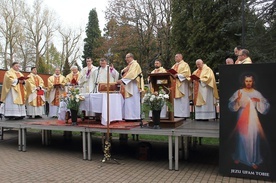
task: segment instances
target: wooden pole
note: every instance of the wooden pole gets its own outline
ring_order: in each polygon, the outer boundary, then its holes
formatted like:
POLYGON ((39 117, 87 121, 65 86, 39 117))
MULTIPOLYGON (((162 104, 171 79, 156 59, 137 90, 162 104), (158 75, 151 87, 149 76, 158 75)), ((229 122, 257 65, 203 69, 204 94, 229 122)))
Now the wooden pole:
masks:
POLYGON ((109 79, 109 64, 107 67, 107 94, 106 92, 107 96, 107 130, 105 138, 104 147, 104 157, 102 161, 103 162, 107 162, 105 161, 110 160, 111 156, 110 151, 111 146, 110 139, 110 135, 109 122, 110 124, 109 119, 109 84, 110 86, 109 79))
POLYGON ((109 119, 109 114, 110 112, 109 109, 110 111, 109 106, 109 93, 110 83, 109 79, 110 75, 110 71, 109 71, 110 69, 108 64, 107 69, 107 129, 106 140, 109 141, 110 139, 110 133, 109 122, 110 124, 109 119))

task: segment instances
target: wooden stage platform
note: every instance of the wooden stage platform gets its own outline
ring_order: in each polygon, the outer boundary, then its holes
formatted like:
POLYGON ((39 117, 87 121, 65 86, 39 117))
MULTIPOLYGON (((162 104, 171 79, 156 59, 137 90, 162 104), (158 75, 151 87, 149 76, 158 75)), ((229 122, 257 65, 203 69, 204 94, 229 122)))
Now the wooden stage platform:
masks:
MULTIPOLYGON (((154 129, 147 125, 147 122, 144 122, 144 126, 142 127, 139 126, 140 122, 127 122, 121 121, 117 124, 111 123, 110 128, 110 133, 128 134, 132 134, 161 135, 168 136, 169 168, 171 171, 173 168, 173 149, 174 151, 174 169, 178 171, 179 151, 179 138, 180 140, 184 139, 184 150, 188 152, 188 139, 191 137, 210 137, 219 138, 219 121, 195 121, 188 119, 179 126, 175 128, 168 128, 154 129)), ((82 124, 75 126, 61 122, 56 119, 48 118, 47 117, 40 119, 7 120, 3 119, 0 122, 0 138, 3 139, 4 137, 4 129, 9 128, 18 129, 18 150, 25 152, 27 149, 27 138, 26 134, 28 129, 37 129, 42 131, 42 145, 48 145, 50 141, 51 135, 51 131, 57 130, 62 131, 68 131, 72 132, 76 131, 82 133, 82 137, 83 157, 84 160, 92 160, 92 136, 94 132, 106 133, 107 130, 105 125, 97 124, 93 125, 93 123, 87 124, 82 124)))

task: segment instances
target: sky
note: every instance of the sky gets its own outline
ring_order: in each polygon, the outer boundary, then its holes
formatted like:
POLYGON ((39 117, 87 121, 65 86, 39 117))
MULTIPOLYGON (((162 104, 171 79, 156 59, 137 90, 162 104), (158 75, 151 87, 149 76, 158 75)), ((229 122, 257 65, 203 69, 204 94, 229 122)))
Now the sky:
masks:
MULTIPOLYGON (((77 28, 80 27, 84 30, 87 23, 88 23, 88 19, 89 13, 95 7, 98 15, 100 30, 102 31, 106 23, 104 16, 105 18, 104 12, 107 6, 108 2, 108 0, 44 0, 44 5, 48 7, 50 10, 54 10, 57 15, 57 19, 65 26, 73 26, 77 28)), ((32 5, 34 1, 34 0, 27 0, 27 4, 32 5)))
MULTIPOLYGON (((80 52, 78 53, 82 54, 83 44, 83 39, 86 37, 85 32, 86 25, 88 22, 89 12, 94 8, 96 8, 97 13, 99 22, 99 26, 101 30, 101 31, 103 35, 103 29, 105 26, 106 22, 104 16, 105 18, 105 14, 104 12, 107 6, 108 2, 108 0, 43 0, 43 7, 46 6, 49 10, 53 10, 57 16, 57 18, 56 16, 57 21, 61 23, 62 27, 72 28, 77 30, 75 31, 78 31, 80 27, 81 28, 83 32, 79 44, 80 48, 80 52)), ((58 50, 61 51, 61 42, 60 37, 58 37, 54 39, 54 43, 58 50)), ((33 3, 36 0, 26 0, 27 4, 31 7, 33 3)), ((81 61, 77 60, 78 64, 81 65, 81 61)))

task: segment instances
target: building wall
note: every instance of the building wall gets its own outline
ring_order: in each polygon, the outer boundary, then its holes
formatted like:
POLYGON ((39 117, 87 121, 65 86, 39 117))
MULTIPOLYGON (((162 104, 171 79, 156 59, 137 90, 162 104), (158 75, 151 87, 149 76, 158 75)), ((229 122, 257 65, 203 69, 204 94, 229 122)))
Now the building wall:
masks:
MULTIPOLYGON (((6 70, 0 69, 0 97, 1 95, 2 87, 5 71, 6 73, 6 70)), ((45 87, 48 87, 48 78, 52 75, 48 74, 39 74, 37 75, 41 76, 44 82, 45 87)), ((31 72, 26 72, 22 71, 21 72, 26 78, 30 73, 31 72)))
MULTIPOLYGON (((37 75, 41 76, 44 82, 45 87, 48 87, 48 78, 52 75, 48 74, 39 74, 37 75)), ((7 70, 4 70, 0 69, 0 85, 2 85, 4 77, 4 75, 6 71, 7 70)), ((29 72, 25 72, 21 71, 22 74, 26 77, 31 73, 29 72)))

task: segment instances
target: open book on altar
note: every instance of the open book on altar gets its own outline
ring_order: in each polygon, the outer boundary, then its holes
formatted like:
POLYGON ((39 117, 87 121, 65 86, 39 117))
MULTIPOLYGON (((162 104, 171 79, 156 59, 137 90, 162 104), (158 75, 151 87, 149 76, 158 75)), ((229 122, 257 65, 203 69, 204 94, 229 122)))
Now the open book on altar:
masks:
POLYGON ((26 80, 30 78, 28 77, 26 77, 22 76, 17 79, 19 80, 26 80))
MULTIPOLYGON (((109 92, 119 92, 120 88, 120 87, 121 86, 116 83, 109 83, 109 92)), ((107 83, 98 83, 98 91, 101 93, 107 92, 107 83)))
POLYGON ((199 77, 195 75, 191 75, 190 77, 192 81, 195 80, 196 80, 196 81, 200 79, 199 77))
POLYGON ((177 71, 173 69, 168 69, 167 72, 172 74, 173 75, 177 74, 177 71))

